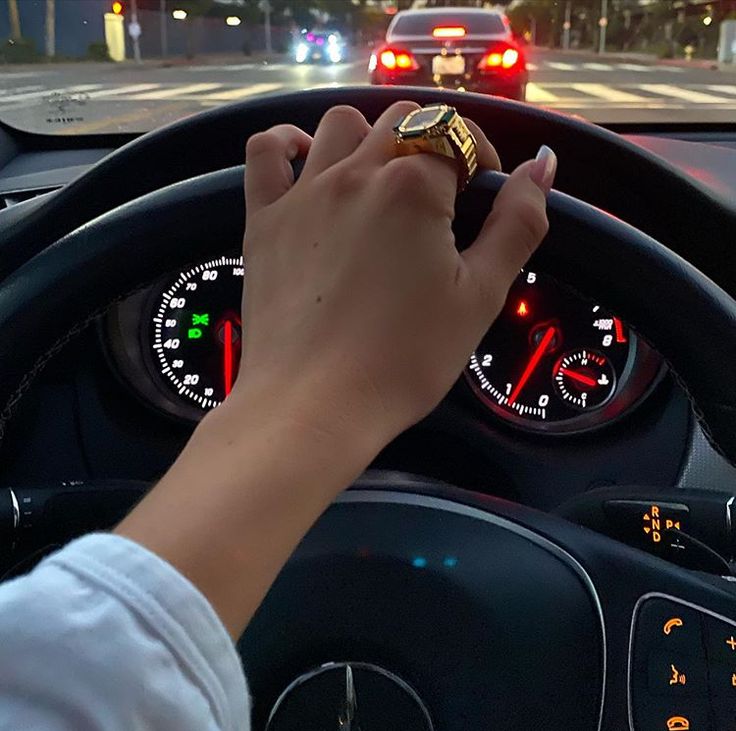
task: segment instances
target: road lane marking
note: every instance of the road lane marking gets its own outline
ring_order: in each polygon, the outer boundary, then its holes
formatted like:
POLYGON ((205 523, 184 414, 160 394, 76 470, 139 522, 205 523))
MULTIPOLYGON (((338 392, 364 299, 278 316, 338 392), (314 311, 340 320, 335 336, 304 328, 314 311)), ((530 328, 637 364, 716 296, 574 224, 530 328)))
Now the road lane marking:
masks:
POLYGON ((176 86, 146 93, 132 95, 127 99, 134 100, 157 100, 168 99, 179 96, 184 96, 206 91, 212 91, 223 86, 223 83, 200 83, 181 86, 176 86))
POLYGON ((78 123, 64 128, 63 134, 86 134, 97 132, 124 129, 128 132, 132 129, 143 132, 147 131, 154 127, 173 121, 181 117, 181 105, 178 101, 155 107, 156 114, 160 115, 171 112, 177 115, 165 121, 160 121, 156 124, 151 124, 152 109, 147 106, 133 110, 124 114, 114 115, 101 119, 78 123), (139 122, 143 123, 133 127, 132 125, 139 122))
POLYGON ((44 87, 40 85, 33 85, 35 86, 16 87, 18 88, 10 89, 0 90, 0 96, 24 93, 44 89, 44 87))
POLYGON ((623 70, 640 72, 644 72, 656 70, 660 67, 642 65, 638 64, 622 63, 617 65, 618 68, 623 70))
POLYGON ((282 88, 284 84, 274 83, 260 83, 246 87, 242 87, 224 91, 220 91, 210 94, 201 95, 197 98, 203 100, 236 100, 248 96, 267 93, 282 88))
POLYGON ((159 88, 163 85, 159 83, 141 83, 143 84, 129 85, 96 91, 88 94, 89 98, 104 98, 114 96, 118 96, 126 94, 132 94, 151 90, 159 88))
POLYGON ((719 93, 732 94, 736 95, 736 85, 706 85, 708 89, 719 93))
POLYGON ((559 101, 559 97, 543 88, 542 86, 532 82, 528 82, 526 89, 526 101, 533 103, 547 103, 559 101))
POLYGON ((537 71, 539 68, 537 64, 531 63, 527 63, 527 70, 530 71, 537 71))
POLYGON ((570 85, 571 88, 582 93, 608 101, 616 103, 625 102, 644 102, 649 101, 649 99, 626 92, 606 85, 593 83, 575 83, 570 85))
POLYGON ((553 62, 549 61, 545 64, 550 68, 562 71, 574 71, 576 68, 576 66, 571 64, 559 62, 553 62))
POLYGON ((720 97, 680 87, 664 84, 639 84, 636 88, 652 93, 659 96, 670 97, 700 104, 712 104, 728 102, 734 101, 724 97, 720 97))
POLYGON ((100 89, 103 84, 85 84, 73 86, 51 89, 46 89, 29 93, 13 94, 0 98, 1 103, 31 100, 53 94, 80 93, 100 89))
POLYGON ((583 68, 587 70, 602 71, 612 71, 613 67, 607 64, 595 63, 584 63, 583 68))

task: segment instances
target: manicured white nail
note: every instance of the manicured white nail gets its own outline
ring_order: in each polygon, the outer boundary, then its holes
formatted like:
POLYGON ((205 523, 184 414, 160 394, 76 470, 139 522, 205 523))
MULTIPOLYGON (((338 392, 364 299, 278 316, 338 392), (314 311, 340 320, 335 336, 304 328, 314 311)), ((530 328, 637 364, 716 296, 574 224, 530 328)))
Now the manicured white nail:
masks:
POLYGON ((554 180, 557 167, 557 158, 553 150, 546 145, 542 145, 539 150, 534 163, 530 171, 530 176, 533 181, 545 194, 549 193, 554 180))

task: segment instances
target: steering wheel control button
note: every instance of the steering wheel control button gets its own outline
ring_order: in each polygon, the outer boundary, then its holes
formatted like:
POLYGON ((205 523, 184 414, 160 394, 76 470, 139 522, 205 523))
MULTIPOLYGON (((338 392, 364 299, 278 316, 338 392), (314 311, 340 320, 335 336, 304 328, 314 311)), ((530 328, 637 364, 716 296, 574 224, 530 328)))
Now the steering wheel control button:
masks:
POLYGON ((332 662, 323 665, 298 677, 285 689, 276 702, 269 716, 266 731, 368 731, 375 728, 384 731, 433 731, 434 727, 426 707, 412 687, 398 676, 380 667, 367 663, 332 662))
POLYGON ((721 621, 708 615, 705 619, 705 628, 706 646, 709 660, 717 666, 724 665, 732 668, 736 673, 736 626, 721 621))
MULTIPOLYGON (((632 649, 630 684, 631 708, 636 730, 662 729, 666 731, 670 728, 710 729, 709 714, 708 671, 701 613, 681 604, 661 598, 651 598, 641 603, 634 618, 634 631, 632 649)), ((655 519, 664 520, 661 510, 655 519)))
MULTIPOLYGON (((724 701, 736 710, 736 659, 730 664, 712 663, 709 668, 709 674, 711 691, 712 695, 721 699, 713 705, 722 705, 724 701)), ((734 728, 736 728, 736 712, 735 715, 734 728)))
POLYGON ((649 655, 648 676, 649 689, 653 694, 670 697, 698 695, 705 697, 707 692, 706 669, 705 662, 695 659, 690 656, 666 652, 654 652, 649 655))

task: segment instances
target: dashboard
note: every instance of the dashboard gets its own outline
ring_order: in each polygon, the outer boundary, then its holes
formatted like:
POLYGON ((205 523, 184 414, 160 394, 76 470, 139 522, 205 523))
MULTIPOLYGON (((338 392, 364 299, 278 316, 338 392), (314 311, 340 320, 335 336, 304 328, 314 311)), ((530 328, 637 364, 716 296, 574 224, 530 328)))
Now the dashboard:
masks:
MULTIPOLYGON (((432 414, 394 441, 376 459, 372 467, 421 474, 551 511, 573 496, 601 487, 630 485, 716 487, 736 474, 708 445, 694 419, 689 402, 658 353, 602 302, 590 302, 539 270, 521 271, 497 322, 485 336, 452 390, 432 414)), ((151 482, 166 470, 204 414, 223 400, 237 378, 242 344, 248 340, 240 319, 241 290, 248 285, 248 267, 236 250, 237 242, 226 241, 218 258, 194 262, 161 278, 116 304, 50 362, 24 398, 2 445, 1 473, 6 484, 75 480, 133 479, 151 482)), ((67 150, 25 150, 7 145, 8 130, 0 129, 0 197, 9 207, 0 214, 9 220, 34 202, 15 203, 39 193, 48 195, 127 139, 78 141, 67 150)), ((651 133, 629 138, 684 166, 704 161, 720 192, 736 189, 728 159, 736 155, 736 137, 730 136, 651 133)))
MULTIPOLYGON (((629 414, 645 399, 666 371, 660 356, 620 319, 595 303, 588 302, 544 273, 525 269, 518 275, 499 317, 471 356, 462 381, 488 413, 488 418, 521 430, 545 435, 580 434, 605 427, 629 414)), ((247 279, 242 255, 234 253, 196 263, 162 278, 159 282, 113 306, 105 318, 106 345, 119 376, 143 403, 171 417, 195 422, 229 395, 237 378, 244 336, 241 315, 241 302, 247 279)))

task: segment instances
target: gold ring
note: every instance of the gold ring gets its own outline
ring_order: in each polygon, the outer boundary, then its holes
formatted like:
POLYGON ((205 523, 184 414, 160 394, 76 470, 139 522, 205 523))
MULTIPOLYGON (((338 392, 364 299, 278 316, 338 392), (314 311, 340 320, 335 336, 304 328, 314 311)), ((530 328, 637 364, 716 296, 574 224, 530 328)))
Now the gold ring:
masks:
POLYGON ((462 118, 454 107, 443 104, 432 104, 410 112, 394 127, 396 142, 396 151, 398 156, 426 153, 438 154, 455 160, 458 168, 458 191, 462 191, 468 184, 477 170, 477 152, 475 139, 462 118))

